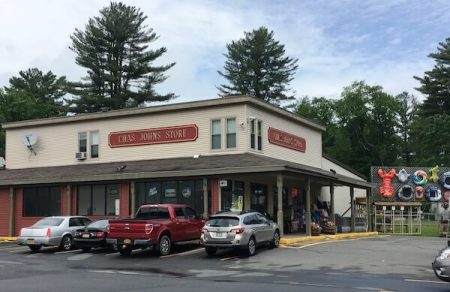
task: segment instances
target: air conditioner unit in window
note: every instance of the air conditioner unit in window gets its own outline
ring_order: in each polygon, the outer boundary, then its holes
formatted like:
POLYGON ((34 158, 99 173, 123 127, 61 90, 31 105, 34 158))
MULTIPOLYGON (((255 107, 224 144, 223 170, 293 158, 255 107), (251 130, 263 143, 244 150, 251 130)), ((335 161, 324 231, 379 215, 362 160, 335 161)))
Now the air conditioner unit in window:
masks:
POLYGON ((76 155, 76 159, 79 160, 85 160, 87 157, 86 152, 77 152, 76 155))

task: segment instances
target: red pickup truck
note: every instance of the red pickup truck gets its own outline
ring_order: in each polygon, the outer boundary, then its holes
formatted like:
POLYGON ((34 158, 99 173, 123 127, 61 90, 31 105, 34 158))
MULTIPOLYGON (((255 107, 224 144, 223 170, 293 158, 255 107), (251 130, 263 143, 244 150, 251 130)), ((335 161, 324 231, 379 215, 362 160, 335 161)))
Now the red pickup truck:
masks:
POLYGON ((172 243, 177 242, 199 239, 201 235, 201 230, 204 225, 206 220, 197 215, 195 211, 189 206, 180 204, 158 204, 154 205, 144 205, 139 208, 134 219, 129 219, 109 220, 109 232, 107 240, 108 244, 115 244, 119 252, 123 255, 130 255, 133 249, 142 248, 156 248, 162 256, 167 255, 171 252, 172 243))

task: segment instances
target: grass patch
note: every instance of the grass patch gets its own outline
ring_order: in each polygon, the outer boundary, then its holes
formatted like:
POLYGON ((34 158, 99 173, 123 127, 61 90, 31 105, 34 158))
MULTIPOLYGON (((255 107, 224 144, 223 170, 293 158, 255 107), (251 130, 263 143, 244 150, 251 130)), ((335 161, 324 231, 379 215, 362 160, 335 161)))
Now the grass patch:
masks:
POLYGON ((421 236, 435 237, 439 237, 440 233, 440 227, 438 222, 434 221, 422 221, 421 234, 421 236))

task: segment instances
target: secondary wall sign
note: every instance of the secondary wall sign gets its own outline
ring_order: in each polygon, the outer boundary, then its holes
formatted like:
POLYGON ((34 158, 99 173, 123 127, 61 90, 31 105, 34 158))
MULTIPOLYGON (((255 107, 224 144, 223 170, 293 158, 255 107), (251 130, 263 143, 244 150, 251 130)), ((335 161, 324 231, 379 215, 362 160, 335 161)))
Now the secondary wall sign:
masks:
POLYGON ((273 144, 294 150, 302 152, 306 152, 306 142, 304 138, 270 127, 269 126, 268 135, 268 139, 271 144, 273 144))
POLYGON ((194 123, 189 125, 184 125, 168 127, 154 128, 146 129, 115 132, 111 132, 108 137, 108 143, 111 148, 158 144, 175 143, 182 142, 195 141, 198 137, 198 127, 194 123))

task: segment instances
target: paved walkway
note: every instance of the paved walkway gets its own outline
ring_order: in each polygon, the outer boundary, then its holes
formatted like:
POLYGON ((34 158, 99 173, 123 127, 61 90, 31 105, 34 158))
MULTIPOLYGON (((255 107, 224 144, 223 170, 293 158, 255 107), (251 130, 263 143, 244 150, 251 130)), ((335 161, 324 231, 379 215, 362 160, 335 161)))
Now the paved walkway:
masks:
POLYGON ((378 236, 378 232, 360 232, 356 233, 341 233, 333 235, 326 234, 322 234, 318 236, 308 236, 301 234, 288 234, 283 236, 280 241, 280 244, 285 245, 295 244, 298 243, 316 241, 332 240, 349 239, 369 237, 374 237, 378 236))
MULTIPOLYGON (((280 244, 286 245, 300 243, 304 242, 319 241, 328 240, 333 239, 331 240, 350 239, 354 238, 373 237, 378 236, 378 232, 361 232, 359 233, 341 233, 333 235, 323 234, 316 236, 307 236, 303 234, 287 234, 282 237, 280 241, 280 244)), ((14 242, 16 239, 16 237, 0 237, 0 242, 14 242)))
POLYGON ((0 237, 0 243, 5 242, 12 242, 16 241, 16 237, 0 237))

